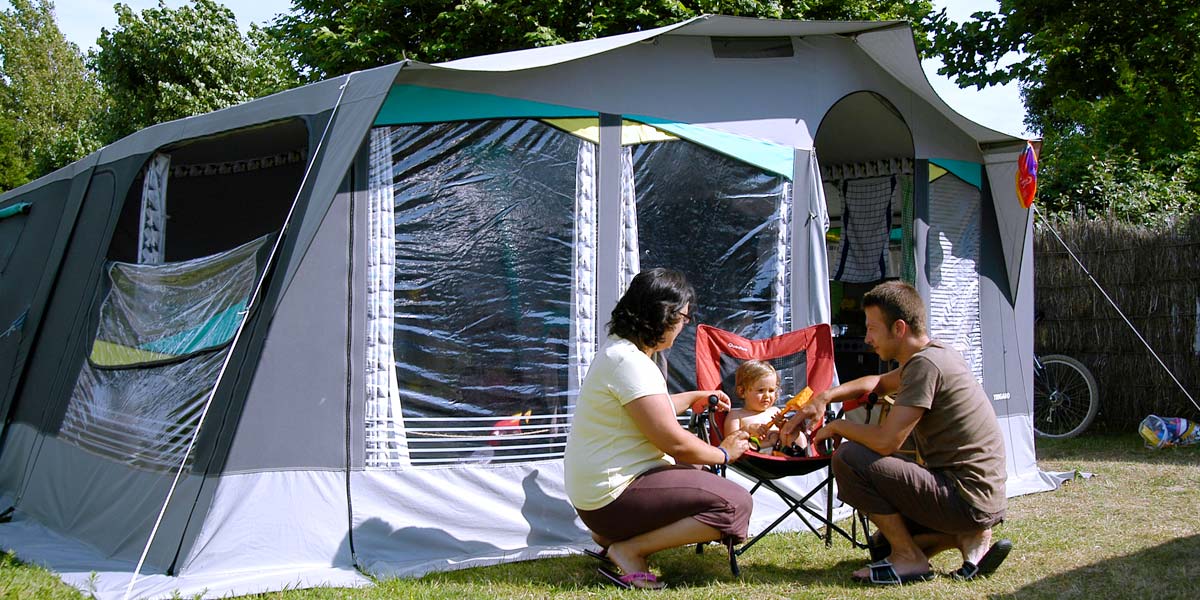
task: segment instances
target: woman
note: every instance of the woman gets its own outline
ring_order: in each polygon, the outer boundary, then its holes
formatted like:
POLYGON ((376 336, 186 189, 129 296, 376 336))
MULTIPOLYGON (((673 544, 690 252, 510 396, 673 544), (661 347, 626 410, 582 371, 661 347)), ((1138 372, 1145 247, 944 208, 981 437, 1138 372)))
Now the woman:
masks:
POLYGON ((683 429, 675 418, 695 402, 703 403, 710 394, 719 396, 718 410, 729 409, 729 398, 720 391, 696 391, 669 395, 664 375, 651 356, 670 347, 690 319, 694 291, 680 272, 658 268, 639 273, 612 312, 607 343, 596 355, 583 382, 565 452, 566 489, 568 497, 608 559, 625 574, 600 571, 622 587, 658 589, 664 585, 648 572, 647 557, 657 551, 694 543, 731 539, 735 544, 745 538, 752 505, 751 497, 743 487, 693 465, 721 465, 738 459, 748 447, 748 435, 741 431, 726 438, 718 448, 710 445, 683 429))

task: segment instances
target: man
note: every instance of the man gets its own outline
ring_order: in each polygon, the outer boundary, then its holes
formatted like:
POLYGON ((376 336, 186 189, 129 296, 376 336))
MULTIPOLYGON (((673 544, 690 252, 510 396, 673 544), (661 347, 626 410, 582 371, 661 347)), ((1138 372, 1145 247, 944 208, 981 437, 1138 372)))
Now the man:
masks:
POLYGON ((814 396, 783 428, 785 443, 797 436, 805 419, 815 422, 829 403, 851 400, 871 392, 892 396, 896 404, 881 424, 860 424, 841 419, 832 421, 815 433, 814 442, 840 437, 846 440, 834 454, 831 462, 841 500, 868 515, 886 541, 877 538, 872 543, 872 559, 879 559, 853 574, 856 580, 879 584, 896 584, 933 578, 929 557, 955 547, 962 553, 964 565, 952 574, 962 580, 993 573, 1012 548, 1008 539, 991 544, 992 526, 1002 521, 1006 508, 1004 443, 993 408, 959 352, 927 337, 924 306, 918 292, 909 284, 893 281, 876 286, 862 298, 867 327, 866 341, 883 361, 897 360, 901 367, 885 374, 865 376, 814 396), (894 455, 911 433, 917 452, 917 462, 894 455))

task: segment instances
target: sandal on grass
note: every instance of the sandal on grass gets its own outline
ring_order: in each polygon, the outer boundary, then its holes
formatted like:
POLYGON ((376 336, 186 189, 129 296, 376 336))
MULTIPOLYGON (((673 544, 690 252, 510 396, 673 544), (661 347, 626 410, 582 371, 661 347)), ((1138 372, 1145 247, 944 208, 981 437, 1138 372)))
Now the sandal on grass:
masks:
POLYGON ((613 584, 624 589, 660 590, 666 587, 666 584, 658 580, 657 576, 648 572, 636 572, 623 575, 619 575, 605 568, 602 567, 597 570, 613 584))
POLYGON ((897 585, 922 581, 927 581, 933 579, 935 575, 932 571, 921 573, 899 575, 890 561, 885 559, 869 564, 869 576, 865 577, 855 576, 853 580, 863 583, 869 583, 875 585, 897 585))
POLYGON ((991 545, 977 565, 966 560, 960 568, 950 574, 954 579, 962 581, 969 581, 981 576, 989 576, 995 572, 1004 561, 1012 549, 1013 545, 1009 539, 1001 539, 991 545))
POLYGON ((590 549, 584 549, 583 552, 586 555, 596 559, 608 566, 615 567, 615 563, 607 556, 607 548, 601 548, 598 552, 590 549))

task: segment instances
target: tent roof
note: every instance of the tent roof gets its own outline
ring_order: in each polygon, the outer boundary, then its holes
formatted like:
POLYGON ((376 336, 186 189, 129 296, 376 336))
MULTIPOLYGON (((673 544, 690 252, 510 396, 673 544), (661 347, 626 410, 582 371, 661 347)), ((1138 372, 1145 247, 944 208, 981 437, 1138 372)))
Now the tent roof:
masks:
POLYGON ((714 15, 703 15, 675 24, 654 29, 560 45, 507 52, 432 64, 410 62, 407 67, 481 72, 509 72, 546 67, 586 58, 664 36, 775 37, 845 36, 853 39, 866 54, 883 69, 927 102, 965 133, 984 147, 996 145, 1007 146, 1018 143, 1020 139, 981 125, 959 114, 938 96, 926 77, 917 54, 910 26, 904 21, 818 21, 772 20, 714 15))

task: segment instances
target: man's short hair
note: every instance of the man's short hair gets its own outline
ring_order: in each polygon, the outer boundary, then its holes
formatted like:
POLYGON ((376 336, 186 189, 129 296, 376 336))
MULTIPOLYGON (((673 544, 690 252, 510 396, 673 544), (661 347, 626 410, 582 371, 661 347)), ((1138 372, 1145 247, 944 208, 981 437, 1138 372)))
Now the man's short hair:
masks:
POLYGON ((896 320, 903 320, 914 335, 926 335, 926 309, 924 303, 916 289, 911 284, 901 281, 887 281, 876 286, 863 296, 861 303, 863 307, 877 307, 885 316, 889 329, 896 320))

